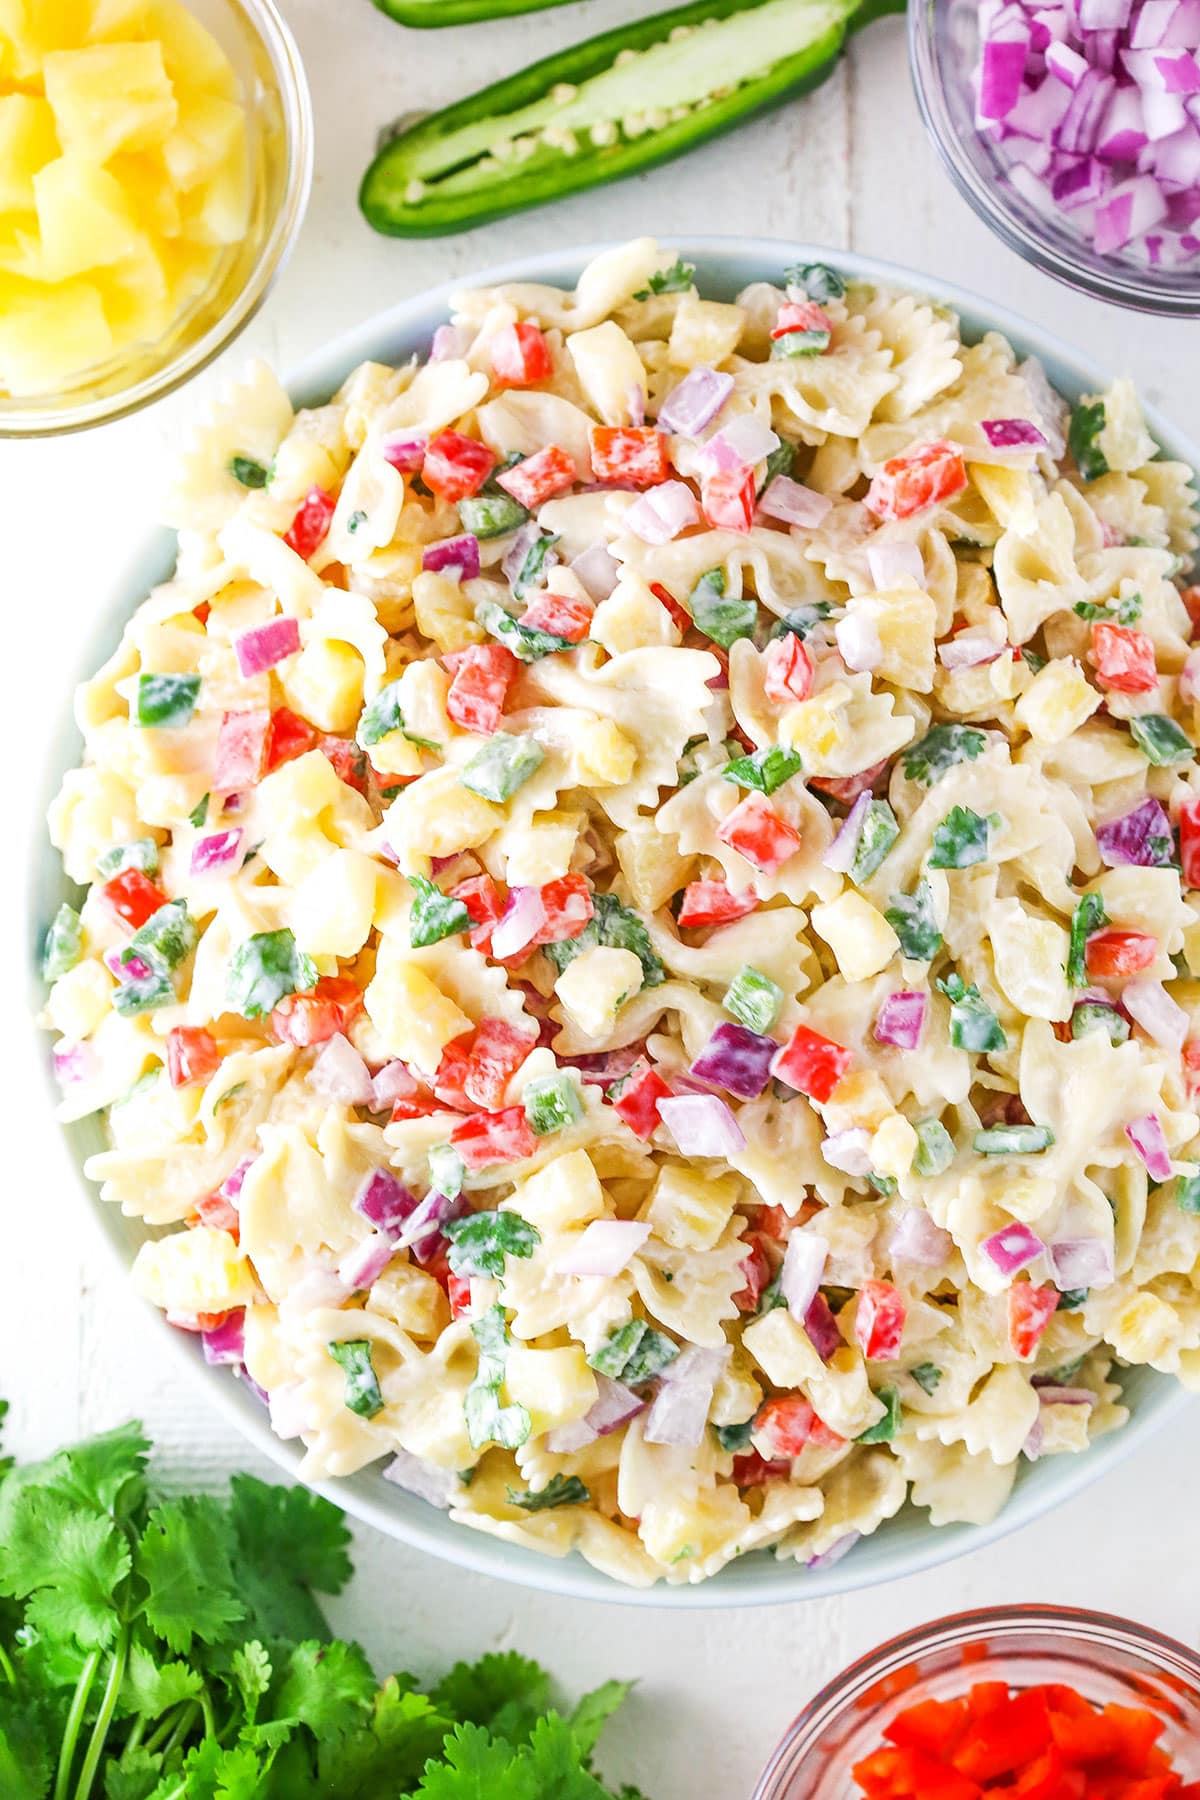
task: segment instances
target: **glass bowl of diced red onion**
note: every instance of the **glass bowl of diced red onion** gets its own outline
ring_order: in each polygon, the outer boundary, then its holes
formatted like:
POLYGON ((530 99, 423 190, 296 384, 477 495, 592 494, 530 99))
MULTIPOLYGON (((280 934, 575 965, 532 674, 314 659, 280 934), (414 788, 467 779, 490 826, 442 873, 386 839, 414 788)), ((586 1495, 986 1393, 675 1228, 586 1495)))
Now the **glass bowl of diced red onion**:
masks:
POLYGON ((868 1800, 871 1795, 921 1796, 921 1800, 978 1793, 1052 1795, 1119 1793, 1194 1795, 1200 1774, 1200 1655, 1156 1630, 1113 1615, 1056 1605, 1009 1605, 956 1614, 909 1631, 865 1655, 828 1683, 791 1725, 760 1778, 751 1800, 868 1800), (1048 1715, 1075 1717, 1075 1730, 1063 1732, 1048 1715))
POLYGON ((1065 283, 1114 304, 1165 316, 1200 317, 1200 0, 914 0, 909 9, 910 52, 916 95, 928 129, 956 185, 986 223, 1026 260, 1065 283))

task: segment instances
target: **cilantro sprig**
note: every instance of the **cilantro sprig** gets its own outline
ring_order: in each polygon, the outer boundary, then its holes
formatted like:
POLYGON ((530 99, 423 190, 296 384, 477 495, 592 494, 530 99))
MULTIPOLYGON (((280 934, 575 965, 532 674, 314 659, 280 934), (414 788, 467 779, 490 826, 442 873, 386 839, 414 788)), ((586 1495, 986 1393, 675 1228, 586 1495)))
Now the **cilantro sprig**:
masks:
MULTIPOLYGON (((146 1474, 149 1445, 137 1425, 127 1425, 33 1465, 0 1464, 0 1790, 7 1800, 432 1800, 528 1800, 556 1794, 575 1800, 615 1800, 590 1766, 604 1723, 625 1698, 628 1684, 610 1680, 560 1715, 547 1671, 514 1651, 457 1664, 426 1692, 409 1673, 377 1679, 360 1647, 333 1638, 314 1592, 338 1593, 350 1578, 349 1536, 338 1509, 314 1494, 234 1475, 227 1496, 155 1497, 146 1474)), ((558 1477, 544 1488, 511 1496, 524 1511, 582 1503, 589 1496, 577 1478, 558 1477)), ((641 1800, 629 1787, 620 1800, 641 1800)))

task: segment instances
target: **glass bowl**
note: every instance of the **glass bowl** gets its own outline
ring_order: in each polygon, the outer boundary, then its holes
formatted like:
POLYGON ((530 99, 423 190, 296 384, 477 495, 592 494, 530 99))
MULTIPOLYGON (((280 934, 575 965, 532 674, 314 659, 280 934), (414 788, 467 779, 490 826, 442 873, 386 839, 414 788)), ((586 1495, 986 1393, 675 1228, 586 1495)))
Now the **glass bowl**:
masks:
POLYGON ((273 0, 186 0, 189 9, 220 42, 239 77, 246 106, 251 175, 251 217, 243 238, 223 252, 208 283, 155 343, 132 345, 55 392, 14 398, 0 394, 0 438, 63 434, 125 416, 172 391, 222 353, 256 313, 295 243, 307 204, 313 167, 313 122, 308 87, 298 48, 273 0))
POLYGON ((1010 184, 1002 152, 976 128, 974 116, 974 77, 979 51, 979 0, 911 0, 908 9, 910 64, 918 105, 929 134, 956 186, 981 219, 1013 250, 1036 267, 1077 290, 1116 305, 1168 317, 1200 317, 1200 257, 1190 268, 1154 269, 1123 256, 1101 256, 1071 227, 1067 215, 1042 211, 1010 184))
POLYGON ((1154 1710, 1167 1726, 1159 1741, 1187 1781, 1200 1776, 1200 1655, 1160 1633, 1120 1617, 1067 1607, 1028 1605, 990 1608, 961 1613, 901 1635, 857 1661, 822 1690, 793 1723, 760 1778, 751 1800, 854 1800, 859 1792, 850 1775, 852 1765, 882 1745, 884 1729, 898 1713, 921 1698, 953 1699, 977 1681, 1001 1679, 1016 1688, 1054 1681, 1072 1686, 1093 1703, 1117 1703, 1154 1710))

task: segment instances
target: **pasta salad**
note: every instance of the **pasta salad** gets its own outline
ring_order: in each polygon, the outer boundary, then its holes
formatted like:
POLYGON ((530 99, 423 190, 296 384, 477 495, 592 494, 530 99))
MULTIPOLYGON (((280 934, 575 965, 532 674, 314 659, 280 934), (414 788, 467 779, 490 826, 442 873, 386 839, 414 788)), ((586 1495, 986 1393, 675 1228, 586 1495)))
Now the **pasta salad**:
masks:
POLYGON ((52 806, 51 836, 83 898, 52 921, 44 962, 64 1120, 105 1112, 108 1144, 86 1167, 105 1199, 152 1226, 132 1271, 136 1289, 254 1389, 314 1480, 368 1466, 467 1525, 558 1556, 573 1549, 622 1582, 696 1582, 758 1546, 810 1566, 840 1556, 911 1500, 936 1525, 994 1517, 1025 1458, 1078 1453, 1125 1419, 1115 1370, 1138 1362, 1200 1386, 1200 984, 1197 590, 1183 587, 1198 537, 1190 469, 1160 456, 1125 381, 1070 409, 1000 335, 966 345, 950 310, 813 265, 774 272, 727 304, 701 296, 689 268, 642 239, 593 260, 572 292, 526 284, 462 293, 423 362, 362 365, 328 404, 298 412, 264 367, 229 392, 187 451, 170 501, 179 561, 76 701, 87 753, 52 806))

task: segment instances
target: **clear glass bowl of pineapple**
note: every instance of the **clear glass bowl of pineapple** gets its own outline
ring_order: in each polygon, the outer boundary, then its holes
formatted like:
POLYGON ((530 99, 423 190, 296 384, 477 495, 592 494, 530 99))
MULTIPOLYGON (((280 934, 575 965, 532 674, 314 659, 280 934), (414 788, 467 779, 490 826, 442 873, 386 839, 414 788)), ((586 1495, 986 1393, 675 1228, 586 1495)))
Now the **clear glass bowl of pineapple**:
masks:
POLYGON ((295 42, 271 0, 0 0, 0 436, 30 436, 75 430, 129 413, 178 386, 219 353, 256 312, 297 236, 312 179, 312 119, 306 81, 295 42))

